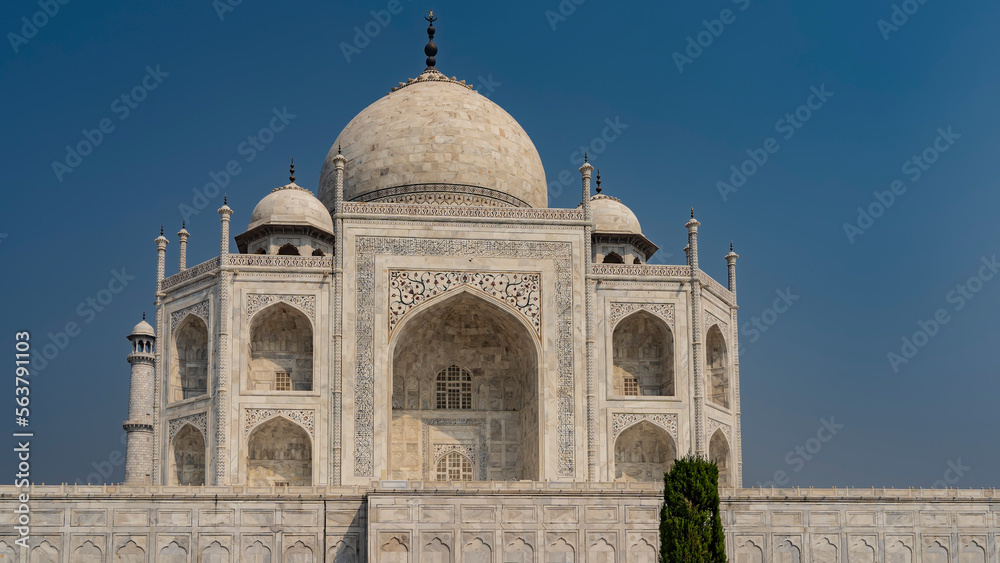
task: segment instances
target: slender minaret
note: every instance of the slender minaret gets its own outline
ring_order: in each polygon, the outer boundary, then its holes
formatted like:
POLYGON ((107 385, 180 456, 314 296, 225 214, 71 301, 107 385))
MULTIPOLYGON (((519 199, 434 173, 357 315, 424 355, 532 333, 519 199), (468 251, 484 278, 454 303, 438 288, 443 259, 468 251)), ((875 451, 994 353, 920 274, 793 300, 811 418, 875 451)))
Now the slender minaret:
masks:
POLYGON ((165 275, 165 256, 166 248, 169 242, 163 234, 163 227, 161 224, 160 235, 155 240, 157 247, 158 258, 157 261, 157 293, 160 292, 165 275))
POLYGON ((736 292, 736 261, 739 257, 739 255, 733 251, 733 243, 731 240, 730 251, 725 257, 728 267, 728 288, 735 296, 736 292))
POLYGON ((341 422, 343 410, 343 377, 342 364, 343 344, 342 340, 343 332, 343 259, 344 245, 342 209, 343 204, 346 158, 342 153, 340 145, 337 154, 333 159, 335 167, 334 218, 334 263, 333 267, 334 295, 331 305, 331 317, 334 321, 334 328, 332 336, 333 353, 331 355, 332 391, 332 415, 330 420, 332 441, 331 470, 331 484, 338 486, 342 484, 343 461, 342 457, 341 422))
POLYGON ((186 268, 186 255, 187 243, 190 233, 185 229, 186 222, 182 221, 182 228, 177 234, 179 241, 179 271, 183 272, 186 268))
POLYGON ((700 223, 694 216, 694 211, 692 207, 690 220, 685 225, 688 230, 688 262, 691 269, 691 279, 690 283, 691 297, 693 374, 694 379, 695 453, 704 457, 707 450, 705 442, 704 384, 704 361, 702 347, 702 332, 703 316, 701 300, 701 286, 699 276, 697 234, 700 223))
MULTIPOLYGON (((214 424, 215 432, 211 433, 214 444, 214 485, 229 485, 229 477, 227 464, 228 416, 230 407, 228 390, 229 386, 230 356, 229 330, 231 310, 231 288, 233 273, 229 264, 229 246, 230 218, 234 211, 228 206, 228 197, 224 194, 224 205, 218 210, 221 224, 220 253, 220 271, 217 285, 219 308, 216 338, 216 370, 213 389, 214 403, 214 424)), ((206 483, 209 482, 210 471, 206 469, 206 483)))
POLYGON ((592 262, 593 258, 592 243, 593 222, 591 204, 591 175, 594 168, 589 162, 585 152, 585 162, 579 169, 582 179, 583 208, 585 215, 584 257, 586 286, 585 311, 586 330, 585 334, 586 386, 587 448, 587 481, 598 481, 597 448, 596 395, 595 377, 594 296, 596 290, 596 282, 592 275, 592 262))
POLYGON ((122 425, 127 433, 125 475, 125 483, 131 485, 148 485, 152 483, 153 451, 153 420, 152 411, 154 399, 154 391, 155 333, 153 327, 147 323, 144 314, 142 321, 136 325, 128 339, 132 343, 132 347, 127 359, 131 366, 131 375, 128 418, 122 425))
POLYGON ((742 458, 741 435, 741 412, 739 370, 740 363, 739 352, 738 309, 736 302, 736 261, 739 256, 733 249, 733 243, 731 240, 730 251, 725 257, 728 267, 728 288, 733 294, 734 303, 730 310, 732 332, 730 336, 732 340, 732 373, 734 398, 735 424, 735 442, 733 446, 735 454, 735 472, 733 485, 738 488, 742 486, 742 458))

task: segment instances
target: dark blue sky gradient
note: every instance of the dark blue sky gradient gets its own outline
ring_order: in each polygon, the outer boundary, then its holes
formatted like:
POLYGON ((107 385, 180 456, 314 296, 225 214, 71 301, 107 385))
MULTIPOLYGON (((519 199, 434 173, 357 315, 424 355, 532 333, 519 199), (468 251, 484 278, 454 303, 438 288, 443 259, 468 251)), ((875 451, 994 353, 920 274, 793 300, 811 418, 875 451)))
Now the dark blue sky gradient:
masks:
MULTIPOLYGON (((948 293, 980 272, 981 259, 1000 253, 996 149, 1000 145, 998 4, 982 0, 960 3, 928 0, 885 40, 877 22, 893 16, 892 0, 822 3, 761 0, 628 3, 563 0, 564 21, 549 22, 559 2, 436 2, 432 5, 403 0, 387 25, 369 23, 389 2, 244 2, 220 19, 210 0, 147 3, 73 0, 24 43, 0 46, 4 125, 0 257, 3 262, 1 334, 12 356, 14 331, 30 329, 39 348, 71 321, 82 328, 32 381, 33 479, 49 483, 72 481, 112 468, 110 482, 123 478, 117 457, 128 398, 127 334, 143 312, 153 313, 156 235, 162 222, 169 236, 168 275, 176 271, 180 207, 232 159, 242 170, 227 186, 235 233, 242 231, 256 202, 286 179, 288 158, 295 156, 297 182, 315 191, 323 158, 344 124, 397 83, 422 72, 427 7, 437 13, 438 68, 472 83, 514 116, 531 136, 547 169, 550 207, 575 207, 579 201, 577 149, 587 144, 607 191, 635 209, 646 235, 661 247, 659 262, 682 263, 688 207, 698 211, 702 268, 724 283, 728 241, 734 238, 739 260, 744 484, 766 483, 784 470, 788 486, 926 486, 944 478, 949 461, 969 467, 954 485, 981 488, 1000 484, 1000 449, 996 448, 1000 277, 986 281, 960 311, 948 293), (896 374, 886 357, 941 308, 950 318, 896 374), (115 129, 60 182, 51 166, 106 117, 115 129), (907 190, 851 243, 843 228, 898 178, 907 190), (717 186, 772 136, 780 148, 726 201, 717 186), (276 107, 297 116, 249 163, 239 143, 267 125, 276 107), (933 145, 940 127, 959 135, 916 182, 903 170, 904 162, 933 145), (168 74, 126 118, 111 105, 156 66, 168 74), (833 93, 787 140, 776 122, 808 101, 813 86, 833 93), (729 9, 718 36, 679 72, 673 55, 729 9), (85 304, 114 278, 113 269, 135 277, 100 313, 85 304), (379 33, 347 61, 342 50, 366 24, 379 33), (813 442, 824 418, 845 426, 827 443, 813 442), (800 296, 786 312, 770 316, 777 290, 800 296), (591 143, 614 120, 627 126, 606 146, 591 143), (763 315, 772 322, 755 340, 751 321, 763 315), (563 169, 574 178, 564 189, 557 184, 563 169), (821 445, 808 460, 794 450, 821 445)), ((188 219, 190 265, 210 259, 218 250, 220 194, 188 219)), ((19 0, 0 6, 2 30, 18 34, 40 5, 19 0)), ((13 389, 0 394, 9 417, 0 427, 13 429, 13 389)), ((0 467, 14 468, 13 455, 0 457, 0 467)))

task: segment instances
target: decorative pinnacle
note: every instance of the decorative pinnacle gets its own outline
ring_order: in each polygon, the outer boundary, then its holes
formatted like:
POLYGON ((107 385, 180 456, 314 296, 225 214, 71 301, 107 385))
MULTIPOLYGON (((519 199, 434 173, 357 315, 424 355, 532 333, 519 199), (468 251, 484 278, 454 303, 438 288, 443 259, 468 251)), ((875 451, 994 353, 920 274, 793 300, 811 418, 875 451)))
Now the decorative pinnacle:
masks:
POLYGON ((602 192, 601 183, 600 170, 598 167, 597 171, 596 180, 596 191, 598 194, 602 192))
POLYGON ((164 232, 164 228, 162 224, 161 223, 160 236, 163 236, 164 232))
POLYGON ((338 143, 338 155, 341 154, 342 154, 342 145, 338 143))
POLYGON ((186 228, 186 220, 182 220, 182 230, 186 228))
POLYGON ((588 154, 585 150, 585 163, 589 162, 588 161, 588 154))
POLYGON ((294 158, 291 159, 290 170, 290 182, 294 183, 295 179, 294 172, 294 158))
POLYGON ((694 217, 694 210, 692 205, 690 215, 693 220, 694 217))
POLYGON ((730 247, 730 251, 733 252, 733 242, 731 239, 730 247))
POLYGON ((228 205, 227 200, 227 194, 224 194, 224 205, 228 205))
POLYGON ((144 311, 142 314, 142 320, 145 321, 146 319, 146 314, 144 311))
POLYGON ((437 47, 433 40, 435 33, 435 29, 433 23, 439 18, 433 17, 433 10, 430 10, 429 15, 424 18, 429 23, 429 27, 427 29, 429 40, 424 49, 425 55, 427 56, 426 60, 427 68, 429 69, 435 67, 436 63, 435 55, 437 54, 437 47))

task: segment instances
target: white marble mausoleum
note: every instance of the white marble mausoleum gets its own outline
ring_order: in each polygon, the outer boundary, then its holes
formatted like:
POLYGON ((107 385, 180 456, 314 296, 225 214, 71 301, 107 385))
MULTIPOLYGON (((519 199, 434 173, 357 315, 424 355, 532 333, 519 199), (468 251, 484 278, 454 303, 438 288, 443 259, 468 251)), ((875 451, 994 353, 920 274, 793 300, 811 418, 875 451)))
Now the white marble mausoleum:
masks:
POLYGON ((530 137, 512 116, 464 82, 437 71, 433 39, 426 48, 427 68, 360 111, 332 143, 317 186, 267 180, 248 182, 222 204, 219 255, 199 265, 186 264, 187 244, 203 244, 182 227, 172 258, 164 234, 155 239, 158 254, 155 316, 136 325, 129 337, 131 372, 125 481, 122 485, 34 487, 30 538, 18 544, 12 488, 0 489, 0 561, 490 562, 656 562, 662 475, 677 457, 696 453, 719 463, 728 550, 732 561, 999 562, 1000 501, 996 491, 816 490, 742 489, 736 262, 732 248, 699 249, 695 212, 678 214, 678 240, 650 241, 643 233, 639 218, 585 162, 580 170, 580 205, 570 209, 549 208, 545 170, 530 137), (672 265, 651 262, 660 244, 685 251, 686 261, 672 265), (726 261, 729 279, 716 282, 699 267, 701 260, 726 261))

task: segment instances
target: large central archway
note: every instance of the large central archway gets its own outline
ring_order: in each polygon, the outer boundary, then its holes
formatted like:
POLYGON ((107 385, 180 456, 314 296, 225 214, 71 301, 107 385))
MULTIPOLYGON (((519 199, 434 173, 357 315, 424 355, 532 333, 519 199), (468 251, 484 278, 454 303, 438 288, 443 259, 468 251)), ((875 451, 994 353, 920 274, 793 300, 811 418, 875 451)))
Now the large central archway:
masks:
POLYGON ((409 315, 397 328, 390 347, 392 351, 390 473, 392 479, 495 480, 537 479, 539 474, 538 383, 539 358, 536 338, 526 324, 504 306, 469 290, 458 289, 455 294, 440 296, 409 315))

